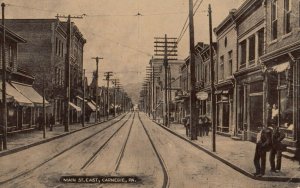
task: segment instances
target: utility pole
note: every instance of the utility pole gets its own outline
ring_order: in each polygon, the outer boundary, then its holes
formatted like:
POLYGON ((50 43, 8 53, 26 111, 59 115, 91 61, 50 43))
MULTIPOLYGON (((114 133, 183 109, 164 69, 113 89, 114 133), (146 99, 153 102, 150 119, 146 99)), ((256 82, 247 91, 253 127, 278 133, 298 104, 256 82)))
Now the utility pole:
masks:
POLYGON ((69 132, 70 116, 69 118, 70 106, 69 107, 70 100, 70 74, 71 48, 71 39, 72 33, 71 22, 71 18, 80 19, 84 18, 82 17, 84 16, 73 16, 69 15, 67 16, 61 15, 57 15, 56 18, 67 18, 67 46, 66 44, 67 49, 65 65, 65 122, 64 120, 65 128, 65 132, 69 132))
POLYGON ((212 110, 211 118, 212 126, 212 148, 214 153, 216 150, 216 106, 215 89, 214 84, 215 80, 214 80, 215 75, 214 68, 213 51, 212 32, 212 17, 211 13, 212 13, 211 9, 211 5, 209 4, 208 10, 209 18, 209 28, 210 46, 210 60, 211 78, 211 92, 212 110))
POLYGON ((106 117, 108 121, 109 118, 109 110, 110 108, 109 103, 110 105, 109 96, 109 87, 110 77, 111 77, 113 73, 111 72, 105 72, 105 73, 104 77, 105 75, 105 79, 107 82, 107 94, 106 98, 107 96, 106 104, 107 102, 106 117))
POLYGON ((196 92, 195 88, 196 84, 195 69, 195 54, 194 35, 194 31, 193 12, 193 0, 189 0, 189 28, 190 36, 189 34, 190 42, 190 82, 191 86, 190 91, 190 126, 191 136, 191 140, 197 140, 196 126, 197 120, 198 115, 197 117, 196 102, 197 98, 196 97, 196 92))
POLYGON ((112 79, 112 83, 114 84, 114 117, 116 117, 116 90, 118 86, 119 82, 118 83, 119 79, 112 79))
POLYGON ((47 124, 46 115, 45 100, 45 76, 43 76, 43 137, 45 140, 46 136, 46 122, 47 124))
POLYGON ((168 61, 171 60, 177 60, 177 38, 168 38, 167 35, 166 33, 164 38, 155 37, 155 52, 155 56, 162 56, 165 58, 161 59, 157 59, 163 61, 164 71, 164 117, 164 124, 167 128, 169 126, 169 122, 168 105, 168 61), (173 56, 173 58, 168 57, 170 56, 173 56))
POLYGON ((85 127, 85 91, 86 93, 85 89, 86 85, 85 84, 85 69, 83 69, 83 74, 82 78, 83 77, 82 81, 82 85, 83 89, 82 88, 83 92, 83 96, 82 111, 82 127, 85 127))
POLYGON ((5 39, 6 35, 5 30, 5 11, 4 13, 5 7, 5 3, 3 3, 1 4, 2 8, 2 25, 3 29, 2 34, 3 32, 2 45, 2 121, 3 119, 2 126, 2 139, 0 148, 2 151, 2 142, 3 144, 3 149, 6 150, 7 150, 7 109, 6 90, 6 67, 5 48, 5 39))
POLYGON ((98 88, 98 79, 99 75, 98 73, 99 69, 98 71, 99 61, 100 59, 104 59, 102 57, 98 57, 99 56, 91 58, 96 60, 96 76, 95 74, 96 78, 95 94, 96 100, 95 98, 96 106, 95 121, 95 122, 99 122, 100 120, 100 110, 99 110, 101 108, 99 108, 100 104, 99 106, 98 93, 99 95, 98 88), (98 113, 98 109, 99 111, 99 114, 98 113), (99 115, 99 117, 97 116, 99 115))

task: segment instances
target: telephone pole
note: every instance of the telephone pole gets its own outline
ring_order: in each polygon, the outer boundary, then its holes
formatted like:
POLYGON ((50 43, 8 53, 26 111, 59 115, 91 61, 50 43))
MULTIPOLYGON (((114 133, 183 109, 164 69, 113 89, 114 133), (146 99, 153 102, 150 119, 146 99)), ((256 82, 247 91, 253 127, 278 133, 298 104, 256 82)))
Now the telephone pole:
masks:
POLYGON ((70 102, 70 77, 71 51, 71 44, 72 40, 71 39, 72 33, 71 22, 71 18, 77 19, 81 19, 84 17, 82 16, 75 16, 67 15, 69 16, 61 15, 57 15, 56 18, 67 18, 67 46, 66 44, 67 50, 65 64, 65 122, 64 120, 65 128, 65 132, 69 132, 70 116, 69 118, 70 114, 69 115, 70 108, 69 104, 70 102))
POLYGON ((211 5, 209 4, 208 10, 209 20, 209 28, 210 46, 210 60, 211 78, 211 92, 212 110, 211 120, 212 124, 212 148, 214 153, 216 150, 216 106, 215 89, 214 84, 215 80, 214 80, 215 75, 214 68, 213 51, 212 32, 212 17, 211 13, 212 13, 211 9, 211 5))
POLYGON ((99 67, 99 62, 100 58, 101 60, 104 58, 100 57, 96 56, 98 57, 95 57, 91 58, 96 60, 96 76, 95 74, 96 78, 95 95, 96 99, 95 97, 96 106, 95 121, 95 122, 99 122, 100 120, 100 112, 98 96, 99 92, 98 91, 99 87, 98 86, 99 69, 98 65, 99 67), (98 110, 99 108, 99 112, 98 114, 98 110))
POLYGON ((191 86, 190 91, 190 126, 191 136, 191 140, 197 140, 197 136, 196 129, 197 118, 196 101, 197 100, 196 96, 196 92, 195 88, 196 84, 195 69, 195 54, 194 35, 194 31, 193 12, 193 0, 189 0, 189 29, 190 35, 189 33, 190 43, 190 82, 191 86))
POLYGON ((116 90, 118 86, 119 82, 119 79, 112 79, 112 83, 114 84, 114 117, 116 117, 116 90))
POLYGON ((86 85, 85 84, 85 69, 83 69, 83 74, 82 78, 83 77, 82 81, 82 85, 83 89, 82 88, 83 92, 83 96, 82 111, 82 127, 85 127, 85 91, 86 93, 85 89, 86 85))
POLYGON ((155 44, 155 56, 162 56, 165 58, 161 59, 157 58, 157 60, 161 60, 163 61, 164 71, 164 124, 167 128, 169 126, 168 99, 168 61, 171 60, 177 60, 177 38, 169 38, 168 39, 167 34, 164 35, 166 36, 162 38, 156 37, 154 42, 155 44))
MULTIPOLYGON (((5 39, 6 35, 5 30, 5 12, 4 14, 5 7, 5 3, 3 3, 1 4, 2 8, 2 25, 3 29, 2 34, 3 32, 2 45, 2 121, 3 119, 2 126, 2 137, 1 139, 3 143, 3 149, 6 150, 7 150, 7 109, 6 90, 6 67, 5 48, 5 39)), ((1 151, 2 149, 2 142, 1 144, 1 151)))
POLYGON ((106 117, 108 121, 109 118, 109 110, 110 108, 109 103, 110 105, 109 96, 109 86, 110 78, 113 74, 113 72, 105 72, 104 77, 105 75, 105 79, 107 82, 107 94, 106 98, 107 96, 106 104, 107 102, 106 117))

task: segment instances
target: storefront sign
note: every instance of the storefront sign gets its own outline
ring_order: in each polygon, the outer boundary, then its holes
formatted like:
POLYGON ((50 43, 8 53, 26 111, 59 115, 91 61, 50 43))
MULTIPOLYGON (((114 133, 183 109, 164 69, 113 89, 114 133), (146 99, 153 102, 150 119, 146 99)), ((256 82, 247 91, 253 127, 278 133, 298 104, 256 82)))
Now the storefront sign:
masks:
POLYGON ((208 93, 206 92, 199 92, 196 94, 197 98, 197 99, 202 100, 207 100, 208 98, 208 93))

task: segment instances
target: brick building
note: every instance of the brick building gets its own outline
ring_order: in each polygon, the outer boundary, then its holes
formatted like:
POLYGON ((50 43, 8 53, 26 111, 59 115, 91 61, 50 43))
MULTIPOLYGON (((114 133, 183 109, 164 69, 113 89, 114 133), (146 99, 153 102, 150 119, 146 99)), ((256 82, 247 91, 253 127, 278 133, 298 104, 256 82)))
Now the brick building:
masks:
POLYGON ((266 114, 265 118, 268 123, 272 122, 274 107, 278 109, 277 125, 281 127, 285 132, 287 136, 287 141, 292 145, 298 144, 298 148, 300 145, 300 113, 299 93, 300 77, 300 66, 299 62, 300 54, 300 43, 299 39, 300 35, 300 0, 273 0, 271 1, 267 1, 265 7, 266 31, 266 54, 261 58, 264 66, 265 75, 266 97, 267 99, 265 109, 266 114))
MULTIPOLYGON (((6 85, 7 107, 8 111, 7 122, 7 129, 8 133, 21 131, 35 128, 37 121, 36 121, 38 116, 42 110, 43 99, 41 95, 33 89, 32 85, 35 80, 34 76, 19 67, 18 48, 20 45, 26 43, 26 40, 21 37, 12 31, 6 28, 5 47, 5 54, 7 74, 6 85)), ((0 58, 0 64, 1 70, 2 68, 2 51, 3 47, 1 42, 0 51, 1 51, 0 58)), ((2 79, 0 85, 1 94, 0 99, 2 104, 2 79)), ((0 27, 0 35, 2 40, 2 24, 0 27)), ((2 70, 0 71, 0 76, 2 76, 2 70)), ((48 105, 47 100, 44 104, 48 105)), ((0 116, 1 120, 3 116, 0 116)), ((2 124, 2 120, 0 121, 2 124)))
MULTIPOLYGON (((27 40, 27 43, 19 45, 19 55, 20 65, 22 68, 31 72, 35 75, 36 80, 33 85, 40 93, 42 89, 44 80, 47 90, 46 97, 52 105, 50 110, 55 116, 56 120, 62 122, 64 111, 64 106, 63 102, 64 98, 64 70, 67 48, 66 50, 67 36, 67 22, 62 22, 58 19, 7 19, 7 27, 12 29, 27 40)), ((78 111, 81 109, 76 107, 77 100, 76 96, 81 95, 81 85, 83 65, 83 48, 86 41, 74 23, 72 23, 71 32, 71 57, 70 74, 71 86, 70 84, 71 92, 71 121, 77 121, 79 116, 78 111)))

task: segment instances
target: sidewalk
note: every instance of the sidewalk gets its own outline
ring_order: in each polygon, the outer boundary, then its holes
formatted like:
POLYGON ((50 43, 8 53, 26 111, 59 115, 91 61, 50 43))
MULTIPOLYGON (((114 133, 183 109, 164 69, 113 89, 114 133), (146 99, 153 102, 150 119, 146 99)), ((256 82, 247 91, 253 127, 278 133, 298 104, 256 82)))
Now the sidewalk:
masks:
MULTIPOLYGON (((21 132, 10 135, 8 135, 7 140, 7 146, 8 150, 0 151, 0 157, 5 155, 19 151, 35 145, 50 141, 58 137, 60 137, 71 133, 77 130, 79 130, 83 128, 81 123, 77 123, 75 124, 70 124, 69 127, 69 132, 65 132, 64 129, 64 125, 58 124, 53 127, 53 131, 50 131, 48 127, 46 129, 46 137, 44 140, 43 136, 43 132, 44 131, 35 129, 28 132, 21 132)), ((87 121, 85 124, 85 128, 95 124, 94 122, 88 123, 87 121)), ((98 123, 100 124, 106 121, 101 118, 101 122, 98 123)), ((109 120, 114 119, 112 115, 109 119, 109 120)))
MULTIPOLYGON (((211 131, 209 136, 198 137, 198 139, 192 142, 214 154, 227 161, 237 168, 239 168, 251 174, 256 171, 253 163, 255 148, 255 144, 251 142, 247 141, 242 141, 234 140, 229 137, 222 136, 220 135, 216 135, 216 152, 212 152, 212 142, 211 131)), ((282 168, 280 172, 276 173, 270 172, 269 155, 268 151, 266 161, 266 171, 263 179, 267 180, 268 179, 276 179, 276 178, 284 180, 284 179, 288 180, 294 178, 300 178, 300 173, 299 166, 298 162, 290 160, 291 159, 282 158, 282 168)), ((181 124, 171 124, 170 129, 181 136, 187 138, 186 136, 185 127, 181 124)))

